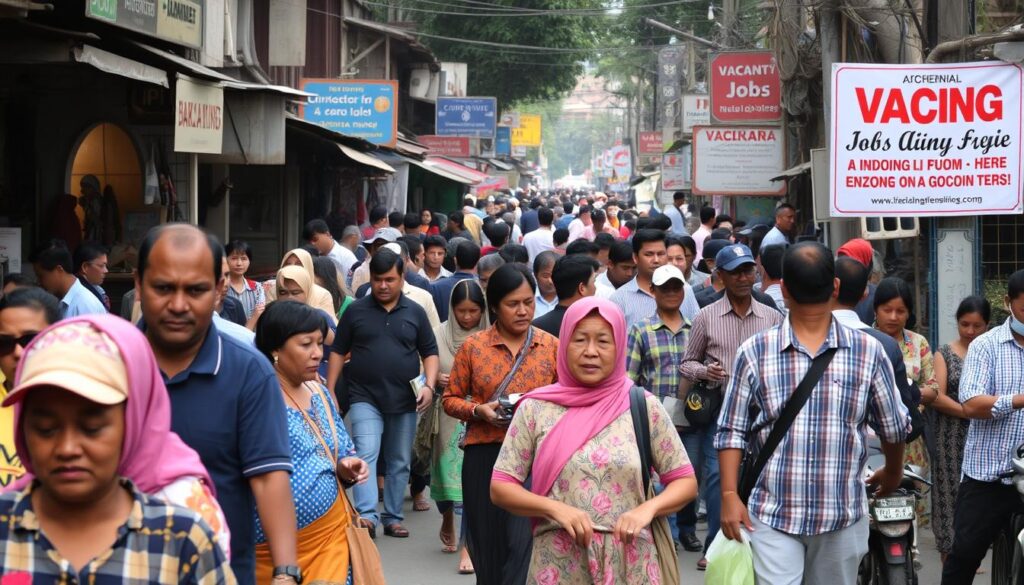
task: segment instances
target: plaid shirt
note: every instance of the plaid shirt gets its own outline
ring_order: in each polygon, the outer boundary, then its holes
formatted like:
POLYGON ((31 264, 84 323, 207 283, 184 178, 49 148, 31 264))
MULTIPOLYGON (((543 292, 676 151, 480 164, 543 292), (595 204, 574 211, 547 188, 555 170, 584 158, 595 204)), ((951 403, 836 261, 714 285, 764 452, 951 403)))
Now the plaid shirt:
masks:
MULTIPOLYGON (((866 432, 869 424, 885 442, 902 443, 910 429, 910 419, 896 389, 892 369, 880 344, 865 334, 848 328, 833 319, 826 341, 818 353, 831 346, 839 349, 754 487, 749 503, 749 512, 776 530, 795 535, 816 535, 848 527, 867 513, 863 472, 867 457, 866 432)), ((715 440, 716 449, 746 449, 749 435, 757 446, 763 445, 773 426, 816 355, 800 344, 788 321, 752 337, 740 346, 726 392, 715 440)))
POLYGON ((656 315, 631 326, 627 343, 627 373, 634 383, 660 397, 677 396, 682 377, 680 367, 688 339, 691 325, 689 320, 682 316, 683 322, 678 331, 674 332, 656 315))
POLYGON ((971 419, 965 446, 962 471, 965 475, 978 481, 1012 483, 1011 477, 1013 470, 1011 463, 1012 451, 1024 441, 1024 410, 1013 410, 1012 397, 1024 389, 1024 350, 1014 338, 1007 319, 1006 323, 980 336, 971 343, 964 363, 960 381, 959 400, 964 403, 977 396, 989 395, 998 397, 992 409, 992 419, 971 419))
POLYGON ((236 580, 222 551, 214 542, 214 535, 198 515, 186 509, 171 506, 138 492, 130 482, 123 480, 123 485, 133 493, 134 501, 127 520, 118 530, 117 538, 112 547, 76 571, 59 553, 42 530, 32 507, 31 497, 32 487, 0 496, 0 584, 53 583, 88 583, 92 585, 114 585, 155 583, 194 584, 235 584, 236 580))

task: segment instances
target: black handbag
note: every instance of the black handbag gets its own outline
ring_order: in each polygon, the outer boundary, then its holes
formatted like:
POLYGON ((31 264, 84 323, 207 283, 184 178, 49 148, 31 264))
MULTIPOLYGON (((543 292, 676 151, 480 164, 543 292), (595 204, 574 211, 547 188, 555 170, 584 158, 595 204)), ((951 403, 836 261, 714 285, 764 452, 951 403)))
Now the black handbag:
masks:
POLYGON ((691 427, 698 429, 706 428, 716 420, 723 401, 723 390, 720 386, 709 387, 706 382, 698 381, 691 387, 686 396, 684 414, 691 427))
MULTIPOLYGON (((755 452, 751 446, 753 441, 748 440, 748 447, 741 465, 740 486, 739 495, 742 502, 746 505, 753 489, 768 461, 775 451, 809 398, 811 392, 821 379, 825 370, 835 355, 837 348, 829 348, 814 358, 811 365, 779 416, 763 446, 755 452)), ((756 430, 752 430, 749 435, 751 439, 756 435, 756 430)))

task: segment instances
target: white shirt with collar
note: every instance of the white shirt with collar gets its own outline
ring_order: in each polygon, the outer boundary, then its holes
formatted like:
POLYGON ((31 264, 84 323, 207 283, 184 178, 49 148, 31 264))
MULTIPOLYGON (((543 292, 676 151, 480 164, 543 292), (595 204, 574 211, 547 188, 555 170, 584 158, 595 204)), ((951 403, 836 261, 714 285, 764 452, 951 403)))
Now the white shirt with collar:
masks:
POLYGON ((326 256, 332 260, 336 267, 340 276, 347 280, 348 274, 352 266, 357 262, 357 258, 353 252, 336 241, 333 246, 326 256))
POLYGON ((555 308, 558 304, 558 299, 557 294, 551 302, 545 300, 539 291, 535 295, 535 307, 534 320, 546 314, 555 308))
POLYGON ((833 316, 840 324, 850 328, 859 330, 870 329, 870 327, 862 322, 855 311, 847 309, 838 309, 832 311, 833 316))

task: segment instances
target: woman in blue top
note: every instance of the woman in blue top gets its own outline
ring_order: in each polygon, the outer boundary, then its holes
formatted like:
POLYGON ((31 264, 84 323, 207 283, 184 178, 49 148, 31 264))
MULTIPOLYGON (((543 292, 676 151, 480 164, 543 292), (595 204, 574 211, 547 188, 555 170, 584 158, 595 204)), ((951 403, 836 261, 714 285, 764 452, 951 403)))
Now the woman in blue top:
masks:
POLYGON ((322 361, 318 369, 318 373, 321 378, 326 379, 328 361, 337 327, 334 317, 324 310, 310 304, 311 290, 314 284, 307 271, 300 266, 285 266, 278 271, 276 282, 277 300, 287 300, 300 302, 310 307, 324 318, 326 328, 323 343, 323 352, 322 361))
MULTIPOLYGON (((331 584, 351 583, 346 528, 352 521, 343 488, 365 481, 370 474, 366 463, 355 456, 355 449, 336 406, 319 380, 317 370, 322 358, 327 323, 318 310, 296 302, 276 301, 267 306, 257 325, 256 334, 257 349, 273 362, 287 409, 288 430, 294 470, 290 480, 299 530, 297 536, 298 559, 304 581, 331 584)), ((260 520, 257 515, 256 522, 257 583, 269 583, 272 579, 273 564, 260 520)))

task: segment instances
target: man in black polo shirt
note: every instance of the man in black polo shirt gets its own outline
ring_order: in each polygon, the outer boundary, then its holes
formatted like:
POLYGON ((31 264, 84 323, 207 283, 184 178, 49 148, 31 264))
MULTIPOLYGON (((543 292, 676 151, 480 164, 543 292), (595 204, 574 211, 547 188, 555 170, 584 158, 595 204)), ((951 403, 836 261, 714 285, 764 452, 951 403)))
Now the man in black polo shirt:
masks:
POLYGON ((359 457, 365 460, 370 469, 376 469, 378 457, 383 457, 386 466, 383 514, 377 514, 378 490, 376 482, 368 481, 353 487, 354 506, 374 533, 378 523, 383 523, 385 535, 408 538, 409 533, 403 525, 402 503, 409 478, 417 415, 431 404, 439 366, 437 345, 425 310, 402 294, 404 263, 401 257, 388 249, 381 249, 370 260, 371 294, 352 303, 341 318, 329 363, 328 386, 333 388, 343 369, 343 356, 351 351, 351 361, 344 367, 351 405, 349 413, 351 432, 359 457), (419 376, 421 359, 425 380, 413 382, 419 376))
POLYGON ((575 254, 560 258, 556 261, 552 274, 552 278, 558 299, 558 305, 550 311, 533 322, 534 326, 558 338, 564 316, 568 308, 576 301, 582 298, 596 295, 595 277, 600 267, 600 262, 585 254, 575 254))

